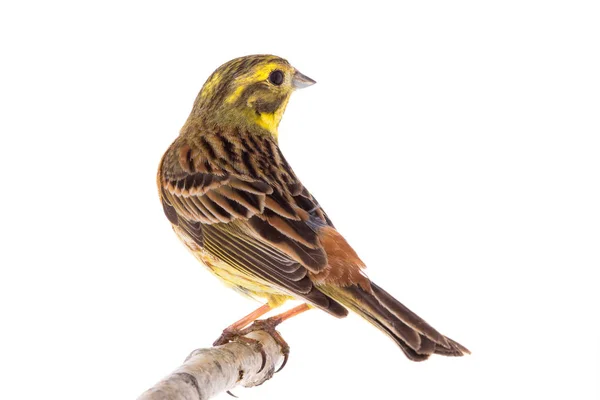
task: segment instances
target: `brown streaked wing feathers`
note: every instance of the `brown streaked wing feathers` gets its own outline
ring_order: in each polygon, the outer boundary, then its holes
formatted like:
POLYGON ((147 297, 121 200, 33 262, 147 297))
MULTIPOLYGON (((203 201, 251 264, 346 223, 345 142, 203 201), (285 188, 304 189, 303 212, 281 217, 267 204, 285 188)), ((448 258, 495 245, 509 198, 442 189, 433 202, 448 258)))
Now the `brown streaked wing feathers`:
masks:
POLYGON ((308 275, 308 271, 303 266, 290 260, 286 255, 281 253, 274 257, 275 249, 264 250, 265 245, 256 239, 239 232, 232 233, 226 224, 215 224, 203 227, 203 236, 205 248, 218 257, 234 267, 239 269, 268 283, 276 285, 285 292, 303 298, 314 305, 338 317, 344 316, 348 313, 344 307, 315 288, 308 275))
MULTIPOLYGON (((251 174, 236 173, 244 165, 234 164, 224 165, 222 158, 215 164, 210 157, 223 149, 214 145, 215 139, 203 139, 200 146, 195 147, 180 137, 164 156, 158 178, 165 213, 171 222, 183 229, 205 250, 242 272, 277 287, 282 291, 302 298, 336 316, 346 316, 347 310, 315 287, 307 273, 321 271, 327 264, 327 257, 315 229, 316 224, 327 224, 325 218, 318 212, 319 206, 293 175, 286 175, 284 182, 277 180, 277 175, 271 167, 267 173, 256 168, 251 174), (309 224, 307 219, 316 220, 309 224)), ((248 151, 241 153, 235 146, 241 143, 252 143, 256 146, 252 149, 255 153, 262 142, 253 141, 229 141, 226 149, 232 160, 243 160, 248 151)), ((285 170, 293 174, 287 165, 285 170)), ((255 167, 262 163, 252 163, 255 167)))
POLYGON ((322 248, 312 249, 292 239, 283 233, 268 222, 256 216, 254 216, 247 221, 255 232, 263 239, 289 255, 293 259, 301 263, 308 269, 314 272, 322 270, 327 264, 327 258, 325 252, 322 248))

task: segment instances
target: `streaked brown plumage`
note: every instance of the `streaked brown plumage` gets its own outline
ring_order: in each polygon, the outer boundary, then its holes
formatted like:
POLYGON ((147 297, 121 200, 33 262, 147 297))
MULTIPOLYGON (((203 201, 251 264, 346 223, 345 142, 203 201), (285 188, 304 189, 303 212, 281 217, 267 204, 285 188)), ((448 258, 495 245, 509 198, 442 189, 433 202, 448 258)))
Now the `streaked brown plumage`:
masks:
POLYGON ((301 299, 337 317, 345 317, 348 307, 380 329, 394 340, 411 360, 425 360, 432 354, 459 356, 469 352, 463 346, 443 336, 366 277, 363 272, 364 264, 331 222, 316 200, 301 183, 281 153, 277 141, 277 128, 292 91, 296 88, 314 83, 299 73, 284 60, 274 56, 259 55, 235 59, 218 68, 206 82, 180 135, 169 148, 161 160, 157 179, 164 210, 176 233, 197 258, 221 279, 239 291, 252 297, 264 298, 272 308, 291 298, 301 299))

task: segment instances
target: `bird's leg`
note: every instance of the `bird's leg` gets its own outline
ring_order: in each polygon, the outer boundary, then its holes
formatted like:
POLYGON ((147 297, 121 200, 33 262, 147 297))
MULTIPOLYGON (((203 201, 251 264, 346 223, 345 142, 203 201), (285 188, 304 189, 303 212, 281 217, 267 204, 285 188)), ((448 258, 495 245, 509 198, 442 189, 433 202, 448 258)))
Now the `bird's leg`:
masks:
POLYGON ((237 321, 232 324, 223 330, 223 332, 219 338, 213 343, 213 346, 217 346, 222 345, 227 343, 235 338, 240 336, 240 331, 245 327, 256 320, 258 318, 270 311, 273 308, 268 304, 264 304, 256 310, 237 321))
POLYGON ((255 321, 256 322, 267 322, 271 323, 273 327, 277 326, 284 321, 302 313, 310 309, 310 306, 306 303, 305 303, 291 309, 287 311, 269 318, 268 319, 255 321))
POLYGON ((282 364, 276 372, 278 372, 286 365, 289 355, 289 346, 280 334, 275 328, 284 321, 310 309, 308 304, 304 303, 285 312, 263 320, 254 320, 253 324, 238 332, 242 336, 254 331, 265 331, 269 333, 281 347, 282 354, 284 355, 284 360, 282 364))
POLYGON ((257 309, 224 329, 221 335, 213 344, 213 346, 217 346, 225 344, 232 341, 243 343, 251 347, 256 351, 261 353, 262 359, 261 367, 258 372, 262 371, 266 363, 266 354, 260 342, 251 338, 243 337, 250 332, 246 332, 241 328, 243 328, 271 310, 273 308, 267 303, 257 309))
POLYGON ((222 345, 232 341, 235 341, 246 344, 252 347, 262 355, 262 363, 258 372, 262 371, 266 363, 266 354, 262 348, 261 342, 244 336, 255 331, 267 331, 279 345, 284 356, 284 360, 282 364, 276 372, 278 372, 286 365, 289 355, 289 346, 275 328, 284 321, 290 318, 310 309, 309 305, 305 303, 285 312, 263 320, 256 319, 273 309, 269 304, 266 304, 224 329, 222 334, 212 345, 217 346, 222 345), (246 327, 249 323, 253 323, 250 326, 246 327))

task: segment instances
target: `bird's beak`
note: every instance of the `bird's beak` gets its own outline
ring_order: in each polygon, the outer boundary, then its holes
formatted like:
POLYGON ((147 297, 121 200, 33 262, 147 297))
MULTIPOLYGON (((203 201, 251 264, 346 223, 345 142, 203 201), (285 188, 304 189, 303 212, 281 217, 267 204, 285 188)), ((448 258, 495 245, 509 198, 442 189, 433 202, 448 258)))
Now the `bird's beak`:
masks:
POLYGON ((301 89, 312 85, 316 83, 317 82, 296 70, 293 76, 292 81, 292 86, 296 89, 301 89))

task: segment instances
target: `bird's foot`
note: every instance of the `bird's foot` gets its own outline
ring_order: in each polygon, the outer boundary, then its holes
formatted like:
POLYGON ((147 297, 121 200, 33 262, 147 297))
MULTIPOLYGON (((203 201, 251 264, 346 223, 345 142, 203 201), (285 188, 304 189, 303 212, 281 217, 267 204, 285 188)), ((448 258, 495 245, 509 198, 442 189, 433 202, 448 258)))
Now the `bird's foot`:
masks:
POLYGON ((246 337, 249 333, 257 331, 264 331, 270 334, 279 346, 284 357, 283 362, 276 372, 281 371, 288 361, 290 348, 281 335, 275 328, 283 321, 280 317, 276 316, 262 320, 256 320, 249 326, 242 329, 226 328, 221 335, 212 345, 217 346, 232 342, 237 342, 245 344, 251 347, 256 351, 261 353, 262 359, 262 363, 258 372, 261 372, 265 365, 266 361, 266 354, 261 343, 257 340, 246 337))
POLYGON ((227 327, 229 328, 224 329, 221 335, 218 339, 213 342, 213 346, 218 346, 226 344, 233 341, 240 336, 241 336, 241 329, 235 329, 231 327, 227 327))
POLYGON ((275 328, 284 320, 279 316, 275 316, 270 318, 259 320, 254 321, 252 325, 242 330, 245 335, 251 332, 258 331, 264 331, 270 334, 275 341, 280 347, 282 353, 284 357, 284 359, 280 367, 275 372, 281 371, 286 364, 288 360, 289 356, 290 348, 279 332, 275 328))
POLYGON ((262 344, 258 340, 246 337, 246 335, 254 330, 247 331, 251 327, 244 329, 235 329, 230 327, 225 329, 221 335, 213 344, 213 346, 218 346, 226 344, 230 342, 235 342, 244 344, 250 347, 255 351, 260 353, 262 358, 261 366, 257 372, 258 374, 264 369, 266 362, 267 357, 262 344))

